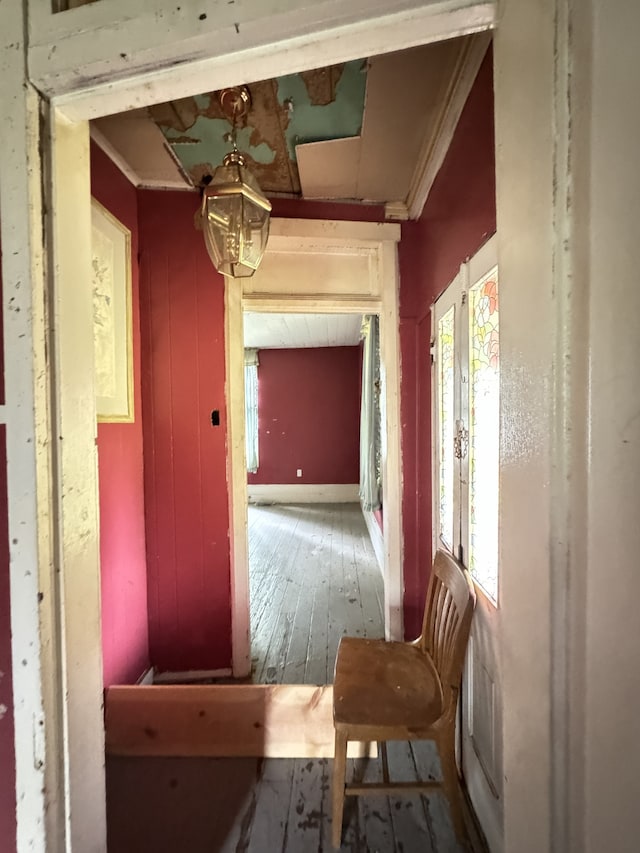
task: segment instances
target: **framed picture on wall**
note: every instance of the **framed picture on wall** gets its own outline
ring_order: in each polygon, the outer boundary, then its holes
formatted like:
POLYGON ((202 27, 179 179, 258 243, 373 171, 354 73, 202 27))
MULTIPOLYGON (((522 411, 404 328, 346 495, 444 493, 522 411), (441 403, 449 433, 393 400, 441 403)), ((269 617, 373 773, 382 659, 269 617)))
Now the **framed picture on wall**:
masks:
POLYGON ((134 421, 133 388, 131 262, 131 232, 97 201, 92 198, 92 282, 93 300, 96 406, 98 422, 130 422, 134 421))

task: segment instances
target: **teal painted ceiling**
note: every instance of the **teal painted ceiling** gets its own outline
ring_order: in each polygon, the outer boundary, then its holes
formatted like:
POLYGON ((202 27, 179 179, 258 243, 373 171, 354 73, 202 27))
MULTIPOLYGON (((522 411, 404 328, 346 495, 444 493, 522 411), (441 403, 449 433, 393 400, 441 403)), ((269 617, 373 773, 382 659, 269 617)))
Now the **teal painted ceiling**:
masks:
MULTIPOLYGON (((237 144, 265 192, 300 193, 300 184, 296 161, 296 145, 359 136, 362 127, 367 79, 367 60, 355 60, 341 65, 294 74, 249 85, 252 103, 244 126, 237 129, 237 144)), ((225 154, 232 149, 230 138, 231 125, 222 112, 216 92, 212 92, 151 108, 151 115, 195 185, 201 185, 222 161, 225 154)))

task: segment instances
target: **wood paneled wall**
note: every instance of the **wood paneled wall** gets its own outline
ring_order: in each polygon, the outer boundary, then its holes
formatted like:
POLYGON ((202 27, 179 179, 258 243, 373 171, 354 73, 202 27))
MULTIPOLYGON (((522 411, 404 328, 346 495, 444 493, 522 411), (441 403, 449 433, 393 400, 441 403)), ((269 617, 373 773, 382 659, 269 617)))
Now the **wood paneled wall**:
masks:
POLYGON ((224 322, 224 284, 209 260, 201 233, 194 226, 194 215, 198 208, 198 195, 190 193, 143 191, 139 193, 145 485, 150 647, 151 661, 160 670, 177 671, 229 667, 231 658, 229 523, 227 495, 224 322), (219 411, 220 426, 212 426, 212 411, 219 411))

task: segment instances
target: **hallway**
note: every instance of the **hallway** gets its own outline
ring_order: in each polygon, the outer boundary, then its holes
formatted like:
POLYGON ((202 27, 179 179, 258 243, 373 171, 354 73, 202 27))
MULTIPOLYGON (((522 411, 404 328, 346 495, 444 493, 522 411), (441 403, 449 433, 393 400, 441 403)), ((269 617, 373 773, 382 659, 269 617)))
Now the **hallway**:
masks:
MULTIPOLYGON (((208 853, 237 851, 311 853, 331 850, 330 796, 332 761, 325 759, 183 758, 107 758, 109 853, 208 853)), ((331 683, 338 641, 343 634, 376 637, 384 636, 382 578, 359 505, 355 504, 249 506, 249 526, 253 681, 257 683, 331 683)), ((349 799, 346 804, 342 851, 353 853, 380 852, 463 853, 454 837, 446 802, 440 792, 425 797, 416 794, 400 797, 374 796, 349 799)), ((392 743, 389 747, 390 772, 408 780, 440 775, 432 744, 392 743)), ((354 777, 373 782, 380 773, 380 759, 348 761, 354 777)))

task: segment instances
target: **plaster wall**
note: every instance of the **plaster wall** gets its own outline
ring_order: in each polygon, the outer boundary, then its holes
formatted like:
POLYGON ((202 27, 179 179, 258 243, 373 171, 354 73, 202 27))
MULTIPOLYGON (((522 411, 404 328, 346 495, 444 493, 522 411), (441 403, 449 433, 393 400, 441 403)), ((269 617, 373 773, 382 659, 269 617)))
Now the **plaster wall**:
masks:
POLYGON ((248 474, 249 484, 337 484, 358 483, 359 467, 360 347, 354 346, 293 349, 268 349, 260 351, 258 373, 259 413, 259 467, 256 474, 248 474), (297 469, 302 469, 302 477, 297 477, 297 469))

